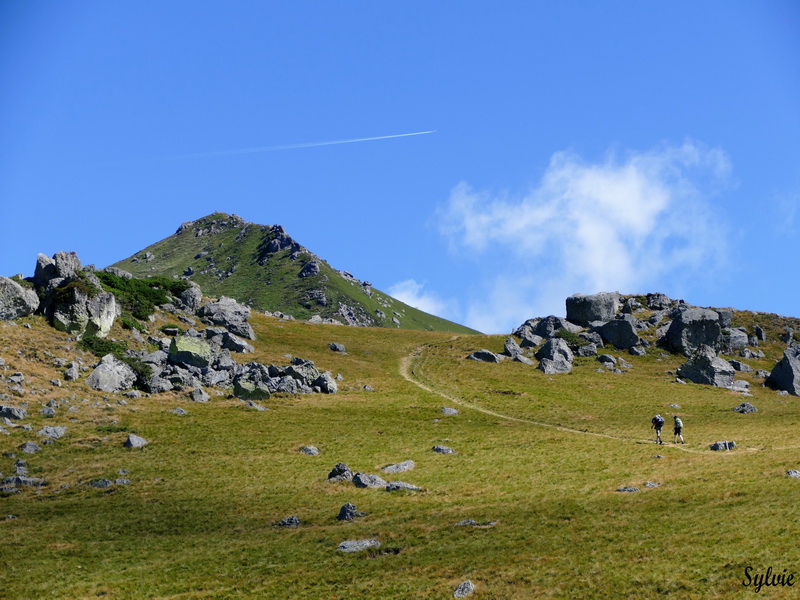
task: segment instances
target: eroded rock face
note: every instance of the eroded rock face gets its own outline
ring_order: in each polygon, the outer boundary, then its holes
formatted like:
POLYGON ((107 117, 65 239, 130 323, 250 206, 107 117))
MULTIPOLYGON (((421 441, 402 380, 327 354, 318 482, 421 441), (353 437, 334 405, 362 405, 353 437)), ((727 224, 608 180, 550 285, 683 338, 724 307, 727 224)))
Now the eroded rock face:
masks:
POLYGON ((566 318, 569 322, 586 327, 593 321, 608 321, 614 318, 620 308, 620 294, 616 292, 602 292, 594 295, 575 294, 566 299, 566 318))
POLYGON ((39 305, 39 299, 34 290, 22 286, 16 282, 8 278, 0 276, 0 320, 8 320, 29 315, 35 312, 39 305))
POLYGON ((637 320, 630 315, 626 314, 622 318, 609 321, 599 328, 599 332, 604 342, 612 345, 619 349, 631 349, 640 342, 637 331, 637 320))
POLYGON ((786 391, 794 395, 800 395, 800 345, 793 345, 785 350, 783 357, 774 367, 768 378, 768 383, 776 389, 786 391))

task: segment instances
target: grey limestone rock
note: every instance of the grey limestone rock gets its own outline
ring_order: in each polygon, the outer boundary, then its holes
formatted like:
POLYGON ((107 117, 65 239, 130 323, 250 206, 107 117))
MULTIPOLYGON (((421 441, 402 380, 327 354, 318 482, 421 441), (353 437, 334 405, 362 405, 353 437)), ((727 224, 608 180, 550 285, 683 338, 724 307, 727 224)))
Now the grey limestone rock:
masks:
POLYGON ((719 314, 713 310, 697 308, 689 308, 678 313, 671 323, 666 332, 665 343, 670 350, 683 353, 689 356, 703 344, 715 349, 720 348, 722 331, 719 321, 719 314))
POLYGON ((412 460, 407 460, 400 463, 392 464, 382 468, 381 470, 386 473, 395 473, 407 471, 413 469, 415 466, 415 462, 412 460))
POLYGON ((41 447, 37 444, 33 442, 26 442, 18 447, 20 451, 29 454, 33 454, 41 450, 41 447))
POLYGON ((45 426, 36 433, 40 436, 55 440, 58 440, 66 434, 67 428, 63 426, 45 426))
POLYGON ((453 593, 453 597, 458 599, 467 597, 471 595, 475 592, 476 588, 471 580, 466 580, 459 584, 453 593))
POLYGON ((102 358, 100 363, 89 376, 86 381, 87 385, 96 390, 111 393, 119 392, 130 388, 136 380, 136 375, 131 367, 119 360, 111 354, 107 354, 102 358))
POLYGON ((331 394, 336 394, 338 391, 338 386, 334 377, 330 372, 326 371, 319 376, 311 383, 312 387, 319 388, 322 393, 331 394))
POLYGON ((729 360, 729 362, 733 368, 737 371, 742 372, 751 372, 754 370, 750 366, 745 363, 737 360, 729 360))
POLYGON ((800 395, 800 345, 793 345, 786 349, 782 358, 775 366, 766 381, 775 389, 787 392, 794 395, 800 395))
POLYGON ((608 321, 597 330, 600 334, 604 342, 612 345, 619 349, 629 349, 641 343, 638 334, 638 322, 632 315, 626 314, 619 318, 608 321))
POLYGON ((39 305, 39 297, 33 289, 27 288, 8 278, 0 276, 0 320, 8 320, 29 315, 35 312, 39 305))
POLYGON ((716 356, 715 351, 709 346, 701 345, 686 363, 680 366, 677 372, 679 376, 700 384, 707 384, 719 387, 730 387, 734 382, 735 370, 727 361, 716 356))
POLYGON ((456 454, 455 450, 447 446, 441 445, 436 445, 431 449, 435 452, 443 454, 456 454))
POLYGON ((541 359, 537 368, 548 375, 557 374, 565 374, 571 372, 573 364, 565 359, 563 356, 558 356, 554 359, 544 358, 541 359))
POLYGON ((608 321, 614 318, 620 308, 620 294, 616 292, 603 292, 591 295, 575 294, 566 299, 566 320, 584 327, 593 321, 608 321))
POLYGON ((255 339, 255 333, 248 321, 250 314, 250 308, 230 298, 222 296, 217 302, 210 302, 199 309, 197 313, 200 317, 208 319, 213 323, 224 327, 234 334, 247 339, 255 339))
POLYGON ((743 402, 731 410, 743 414, 747 414, 755 412, 758 412, 757 408, 748 402, 743 402))
POLYGON ((195 402, 203 403, 208 402, 210 398, 207 392, 203 388, 199 387, 192 390, 189 395, 190 399, 195 402))
POLYGON ((527 357, 522 354, 518 354, 512 357, 514 362, 518 362, 531 366, 535 365, 534 361, 527 357))
POLYGON ((315 446, 308 445, 310 446, 305 446, 301 447, 299 451, 304 454, 312 456, 316 456, 320 454, 320 450, 315 446))
POLYGON ((347 481, 352 481, 354 476, 352 470, 344 463, 339 462, 335 465, 328 475, 327 479, 332 482, 347 481))
POLYGON ((0 405, 0 418, 6 418, 18 420, 26 419, 28 413, 25 409, 9 406, 0 405))
POLYGON ((626 493, 631 493, 640 492, 640 488, 633 486, 624 486, 618 489, 615 491, 619 492, 626 493))
POLYGON ((418 486, 406 482, 400 481, 392 481, 386 484, 385 490, 390 492, 395 491, 418 491, 422 489, 418 486))
POLYGON ((541 361, 545 359, 554 360, 561 358, 562 359, 571 365, 574 359, 574 356, 566 341, 560 338, 551 338, 535 353, 536 358, 541 361))
POLYGON ((380 547, 381 545, 380 541, 376 539, 364 539, 360 540, 349 540, 341 542, 337 547, 337 551, 345 553, 354 553, 374 547, 380 547))
POLYGON ((505 341, 504 345, 504 349, 502 354, 513 358, 522 355, 523 352, 521 348, 513 337, 508 337, 505 341))
POLYGON ((360 488, 378 488, 387 486, 387 482, 380 477, 375 475, 358 472, 353 476, 353 483, 360 488))
POLYGON ((141 448, 148 444, 149 442, 143 438, 137 435, 133 434, 129 434, 127 440, 123 443, 124 447, 129 448, 141 448))
POLYGON ((211 363, 213 359, 213 353, 211 345, 205 340, 195 337, 187 335, 172 337, 169 349, 168 357, 169 363, 185 366, 191 366, 201 368, 208 367, 211 363))
POLYGON ((181 416, 188 414, 188 411, 187 411, 181 407, 177 407, 169 412, 181 416))
POLYGON ((328 346, 332 351, 340 353, 346 353, 346 349, 344 345, 340 343, 333 342, 328 344, 328 346))
POLYGON ((316 261, 313 260, 308 262, 303 266, 298 275, 300 278, 304 278, 314 276, 320 274, 320 264, 316 261))
POLYGON ((443 407, 442 406, 441 411, 442 414, 452 416, 460 414, 460 410, 450 407, 443 407))
POLYGON ((731 450, 736 448, 736 443, 733 441, 719 441, 709 446, 712 451, 724 451, 731 450))
POLYGON ((490 351, 485 349, 481 349, 471 353, 467 358, 471 360, 484 362, 495 363, 500 363, 502 359, 498 355, 490 351))
POLYGON ((786 475, 792 478, 800 478, 800 470, 792 469, 788 471, 787 470, 786 475))
POLYGON ((294 515, 285 518, 276 524, 276 527, 295 528, 300 525, 300 521, 298 517, 294 515))
POLYGON ((356 505, 352 503, 345 503, 341 508, 336 518, 341 521, 351 521, 356 518, 365 516, 366 513, 358 511, 356 505))

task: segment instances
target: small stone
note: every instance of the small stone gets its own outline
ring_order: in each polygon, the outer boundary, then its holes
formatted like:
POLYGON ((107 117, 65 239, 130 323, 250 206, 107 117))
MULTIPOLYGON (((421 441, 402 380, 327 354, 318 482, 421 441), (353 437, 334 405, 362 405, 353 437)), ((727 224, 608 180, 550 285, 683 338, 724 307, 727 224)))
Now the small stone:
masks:
POLYGON ((454 416, 460 414, 460 411, 454 408, 448 407, 442 407, 441 409, 441 413, 445 415, 454 416))
POLYGON ((328 480, 333 482, 344 481, 352 481, 354 475, 350 468, 346 464, 339 462, 335 466, 328 475, 328 480))
POLYGON ((455 450, 447 446, 441 445, 436 445, 431 449, 435 452, 445 454, 455 454, 456 452, 455 450))
POLYGON ((406 482, 400 481, 393 481, 386 484, 385 490, 389 492, 396 491, 418 491, 422 489, 418 486, 406 482))
POLYGON ((645 485, 645 487, 650 488, 655 488, 660 487, 660 484, 656 482, 647 481, 645 485))
POLYGON ((632 486, 624 486, 615 490, 618 492, 626 493, 630 493, 639 492, 640 488, 632 486))
POLYGON ((386 473, 395 473, 407 471, 412 469, 416 466, 413 460, 407 460, 400 463, 392 464, 382 468, 381 470, 386 473))
POLYGON ((209 395, 205 390, 200 387, 196 387, 190 392, 189 396, 192 401, 200 403, 205 403, 209 401, 209 395))
POLYGON ((793 469, 786 472, 786 475, 792 478, 800 478, 800 470, 793 469))
POLYGON ((362 517, 366 515, 366 513, 358 511, 356 505, 352 503, 345 503, 341 508, 336 518, 341 521, 351 521, 358 517, 362 517))
POLYGON ((376 539, 365 539, 361 540, 349 540, 341 542, 337 548, 337 551, 345 553, 352 553, 361 551, 373 547, 380 547, 381 543, 376 539))
POLYGON ((475 592, 475 585, 469 580, 467 580, 458 585, 458 586, 453 593, 453 598, 464 598, 469 596, 475 592))
POLYGON ((137 435, 133 434, 129 434, 127 440, 123 443, 124 447, 129 448, 141 448, 148 444, 149 442, 143 438, 137 435))
POLYGON ((759 412, 757 408, 748 402, 744 402, 731 410, 743 414, 747 414, 755 412, 759 412))
POLYGON ((300 525, 300 519, 296 516, 292 515, 285 518, 276 524, 277 527, 295 528, 300 525))
POLYGON ((313 456, 319 455, 320 451, 317 447, 313 446, 305 446, 299 449, 300 452, 308 455, 313 456))
POLYGON ((266 407, 262 406, 251 400, 248 400, 245 404, 247 407, 252 408, 257 411, 263 412, 268 410, 266 407))
POLYGON ((353 476, 353 483, 360 488, 374 488, 385 487, 387 486, 387 482, 377 475, 373 475, 359 472, 353 476))
POLYGON ((64 436, 66 434, 67 428, 62 426, 45 426, 40 430, 36 433, 40 436, 52 439, 57 440, 64 436))
POLYGON ((19 450, 29 454, 33 454, 41 450, 41 447, 37 444, 33 442, 27 442, 19 446, 19 450))
POLYGON ((712 451, 724 451, 731 450, 736 448, 736 443, 733 441, 719 441, 709 446, 712 451))
POLYGON ((171 413, 182 416, 188 414, 188 411, 180 407, 178 407, 170 411, 171 413))

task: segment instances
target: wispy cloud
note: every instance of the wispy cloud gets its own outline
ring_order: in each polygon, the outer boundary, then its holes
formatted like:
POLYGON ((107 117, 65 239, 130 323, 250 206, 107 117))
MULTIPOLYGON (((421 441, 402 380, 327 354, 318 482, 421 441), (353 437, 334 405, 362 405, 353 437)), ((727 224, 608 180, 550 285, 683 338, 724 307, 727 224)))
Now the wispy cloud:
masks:
POLYGON ((446 301, 441 298, 434 292, 423 292, 424 284, 419 283, 413 279, 408 279, 394 284, 389 289, 389 294, 395 298, 408 305, 428 313, 445 318, 455 318, 454 312, 455 308, 452 301, 446 301))
POLYGON ((471 254, 484 273, 482 296, 468 307, 465 323, 483 331, 506 331, 532 315, 564 314, 564 298, 575 292, 591 293, 606 290, 618 290, 630 293, 653 290, 665 291, 685 289, 693 277, 707 277, 712 260, 717 269, 723 262, 725 233, 720 211, 713 211, 707 201, 730 179, 730 162, 723 151, 689 141, 679 146, 663 145, 648 152, 630 152, 621 157, 611 151, 601 162, 589 163, 573 152, 555 153, 538 186, 516 197, 477 190, 462 181, 452 191, 448 203, 438 213, 440 230, 449 240, 454 251, 471 254))

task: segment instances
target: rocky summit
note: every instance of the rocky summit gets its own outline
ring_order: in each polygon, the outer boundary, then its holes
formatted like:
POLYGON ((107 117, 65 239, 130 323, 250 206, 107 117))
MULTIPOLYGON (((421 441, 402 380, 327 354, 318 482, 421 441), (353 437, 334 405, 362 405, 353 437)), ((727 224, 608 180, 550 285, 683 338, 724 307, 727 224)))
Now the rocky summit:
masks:
MULTIPOLYGON (((178 278, 198 284, 206 295, 229 297, 250 308, 285 317, 350 325, 474 333, 471 329, 415 309, 374 288, 369 281, 358 279, 346 270, 337 270, 291 237, 281 225, 263 225, 247 222, 239 216, 218 212, 196 220, 182 223, 174 234, 112 265, 139 277, 159 275, 178 278)), ((247 331, 228 327, 233 333, 249 339, 247 331)))

